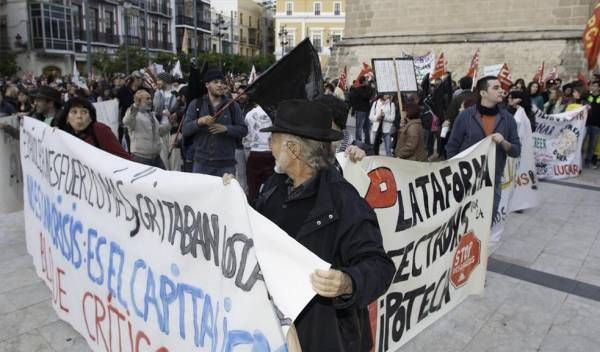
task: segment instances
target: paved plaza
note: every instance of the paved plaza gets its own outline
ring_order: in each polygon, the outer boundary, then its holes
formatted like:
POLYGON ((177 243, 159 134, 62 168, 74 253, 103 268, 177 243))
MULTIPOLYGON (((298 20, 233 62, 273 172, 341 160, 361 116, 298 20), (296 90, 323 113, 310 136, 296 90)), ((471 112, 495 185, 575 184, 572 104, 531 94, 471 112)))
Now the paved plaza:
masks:
MULTIPOLYGON (((454 351, 559 352, 599 351, 600 340, 600 170, 584 170, 584 174, 576 179, 540 184, 541 207, 509 216, 502 242, 490 260, 485 296, 470 298, 407 344, 400 351, 450 352, 454 351)), ((50 291, 35 273, 31 257, 26 253, 23 213, 0 215, 0 352, 89 351, 85 340, 66 323, 59 320, 50 304, 50 291)))

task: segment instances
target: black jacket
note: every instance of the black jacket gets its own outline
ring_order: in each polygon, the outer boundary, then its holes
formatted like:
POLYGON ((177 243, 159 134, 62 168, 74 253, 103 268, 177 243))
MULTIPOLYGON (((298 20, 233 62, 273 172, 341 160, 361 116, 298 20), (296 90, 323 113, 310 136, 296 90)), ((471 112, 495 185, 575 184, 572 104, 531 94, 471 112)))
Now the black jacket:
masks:
POLYGON ((296 222, 296 215, 301 216, 298 233, 288 233, 308 249, 324 260, 332 264, 333 268, 347 273, 353 279, 354 293, 349 297, 339 297, 334 299, 317 296, 307 305, 295 322, 300 342, 303 352, 332 351, 366 352, 370 350, 372 342, 367 306, 385 292, 391 283, 395 270, 395 266, 384 250, 381 234, 375 213, 366 202, 335 168, 331 168, 321 171, 315 183, 316 190, 306 199, 287 201, 288 187, 286 175, 275 174, 266 182, 256 202, 257 210, 283 228, 289 227, 282 219, 296 222), (308 209, 303 208, 303 204, 309 204, 308 209))

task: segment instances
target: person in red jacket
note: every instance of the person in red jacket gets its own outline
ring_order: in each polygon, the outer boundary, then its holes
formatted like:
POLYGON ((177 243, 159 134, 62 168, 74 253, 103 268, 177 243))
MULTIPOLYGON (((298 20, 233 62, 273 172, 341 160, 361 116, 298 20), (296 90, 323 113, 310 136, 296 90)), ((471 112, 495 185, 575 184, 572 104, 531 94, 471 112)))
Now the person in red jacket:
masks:
POLYGON ((97 121, 95 108, 88 100, 75 97, 68 101, 59 115, 57 121, 57 127, 62 130, 75 136, 88 143, 93 145, 98 148, 114 155, 128 160, 132 160, 131 155, 125 151, 110 128, 106 125, 97 121))

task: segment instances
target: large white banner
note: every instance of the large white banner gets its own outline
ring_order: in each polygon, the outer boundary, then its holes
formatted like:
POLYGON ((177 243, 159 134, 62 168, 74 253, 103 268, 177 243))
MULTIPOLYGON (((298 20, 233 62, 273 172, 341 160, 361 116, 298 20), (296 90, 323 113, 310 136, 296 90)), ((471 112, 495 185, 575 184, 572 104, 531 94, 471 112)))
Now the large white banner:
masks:
POLYGON ((578 176, 582 166, 581 150, 585 136, 585 125, 588 111, 586 107, 582 107, 575 110, 559 114, 547 115, 540 112, 536 115, 536 129, 533 135, 534 139, 534 147, 536 167, 536 173, 540 179, 564 179, 578 176))
MULTIPOLYGON (((19 141, 7 133, 0 129, 0 183, 1 187, 0 196, 0 213, 5 213, 17 211, 23 209, 23 184, 19 154, 19 141)), ((0 117, 0 124, 5 124, 17 129, 19 128, 19 120, 17 116, 13 115, 14 116, 0 117)))
POLYGON ((26 117, 21 135, 21 154, 25 184, 25 220, 28 252, 32 255, 37 272, 52 291, 53 305, 60 318, 68 322, 83 336, 94 351, 285 351, 283 332, 313 296, 309 276, 316 268, 325 269, 330 267, 248 206, 245 195, 238 184, 223 186, 221 179, 209 176, 165 171, 117 158, 58 130, 26 117))
POLYGON ((490 240, 490 247, 493 251, 500 242, 503 230, 503 227, 509 213, 539 206, 539 199, 538 184, 535 166, 533 143, 533 136, 530 122, 523 108, 518 108, 514 116, 517 124, 518 135, 521 143, 521 154, 519 158, 512 158, 508 156, 502 179, 502 193, 498 211, 495 218, 495 222, 490 240))
POLYGON ((118 137, 119 113, 119 107, 117 99, 114 99, 106 101, 93 104, 96 109, 97 121, 101 122, 109 126, 114 134, 118 137))
POLYGON ((492 220, 494 167, 495 163, 495 146, 488 138, 450 160, 436 163, 426 163, 383 157, 368 157, 359 165, 340 159, 346 177, 375 210, 382 231, 385 249, 395 263, 397 271, 389 291, 369 307, 372 327, 376 341, 374 350, 379 352, 394 351, 459 304, 471 294, 479 294, 483 291, 488 255, 487 248, 492 220))

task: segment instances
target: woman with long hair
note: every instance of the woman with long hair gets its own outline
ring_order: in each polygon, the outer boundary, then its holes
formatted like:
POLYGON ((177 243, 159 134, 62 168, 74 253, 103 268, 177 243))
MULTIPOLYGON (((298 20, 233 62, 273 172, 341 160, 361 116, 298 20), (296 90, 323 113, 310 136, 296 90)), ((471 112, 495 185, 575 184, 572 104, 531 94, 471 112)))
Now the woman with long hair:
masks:
POLYGON ((527 92, 531 101, 531 103, 536 105, 540 110, 544 110, 544 99, 542 95, 541 96, 541 91, 540 86, 538 82, 533 81, 528 84, 527 92))
POLYGON ((126 159, 131 160, 131 155, 125 151, 110 128, 106 125, 97 121, 96 110, 92 104, 86 99, 78 97, 74 97, 67 102, 57 118, 57 127, 62 130, 100 149, 119 157, 126 159))

